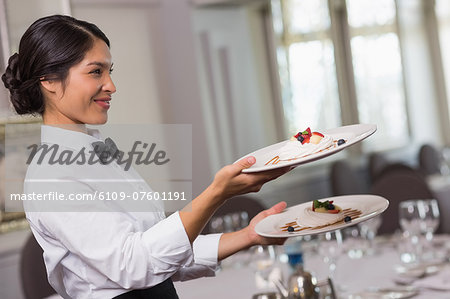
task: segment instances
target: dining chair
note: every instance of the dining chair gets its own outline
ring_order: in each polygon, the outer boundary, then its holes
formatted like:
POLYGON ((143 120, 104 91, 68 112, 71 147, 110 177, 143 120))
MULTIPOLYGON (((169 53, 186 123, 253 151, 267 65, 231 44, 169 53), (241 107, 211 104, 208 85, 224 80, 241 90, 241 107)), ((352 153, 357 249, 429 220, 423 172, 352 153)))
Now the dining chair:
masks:
POLYGON ((389 164, 388 160, 380 153, 376 153, 374 152, 369 154, 368 159, 368 169, 371 183, 375 181, 377 176, 380 174, 381 170, 389 164))
POLYGON ((20 273, 22 281, 22 286, 24 293, 26 299, 41 299, 56 294, 56 291, 52 288, 47 279, 47 274, 43 257, 43 251, 33 235, 31 234, 27 240, 21 252, 20 267, 20 273))
POLYGON ((440 174, 441 161, 441 158, 439 153, 437 149, 433 146, 430 144, 425 144, 420 147, 419 152, 419 162, 420 170, 426 175, 440 174))
POLYGON ((389 207, 382 215, 382 223, 378 231, 379 234, 391 234, 400 228, 399 219, 399 203, 402 201, 412 199, 427 199, 434 198, 434 195, 428 186, 426 181, 419 171, 411 168, 398 166, 398 168, 386 169, 380 175, 371 187, 370 192, 375 195, 379 195, 389 200, 389 207))
MULTIPOLYGON (((420 176, 420 177, 425 178, 425 177, 421 171, 416 168, 406 164, 402 162, 396 162, 392 163, 389 163, 384 166, 379 172, 377 176, 378 177, 382 177, 386 174, 393 173, 408 173, 420 176)), ((376 182, 377 178, 375 178, 376 182)))
MULTIPOLYGON (((265 205, 259 200, 253 197, 246 195, 239 195, 241 196, 236 196, 228 200, 214 213, 213 218, 228 215, 232 215, 230 214, 235 213, 246 212, 247 214, 248 220, 250 220, 260 212, 266 209, 265 205)), ((211 233, 211 219, 205 227, 202 233, 211 233)))
POLYGON ((335 162, 331 166, 330 175, 331 187, 333 196, 350 195, 367 193, 367 188, 364 181, 354 168, 345 160, 340 160, 335 162))

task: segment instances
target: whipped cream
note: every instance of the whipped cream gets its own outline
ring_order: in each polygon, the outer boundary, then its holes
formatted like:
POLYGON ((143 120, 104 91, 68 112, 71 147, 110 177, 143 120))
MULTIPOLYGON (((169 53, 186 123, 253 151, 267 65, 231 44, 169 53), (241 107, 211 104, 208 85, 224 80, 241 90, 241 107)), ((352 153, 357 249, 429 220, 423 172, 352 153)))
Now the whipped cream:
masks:
POLYGON ((320 151, 325 149, 329 147, 333 144, 333 139, 329 136, 324 136, 318 144, 309 143, 301 144, 301 142, 294 140, 287 141, 284 146, 280 148, 278 156, 279 156, 280 160, 286 160, 298 158, 306 156, 320 151))
POLYGON ((336 214, 326 213, 315 212, 310 208, 305 208, 296 220, 299 226, 308 227, 314 227, 332 224, 344 219, 345 217, 342 211, 336 214))

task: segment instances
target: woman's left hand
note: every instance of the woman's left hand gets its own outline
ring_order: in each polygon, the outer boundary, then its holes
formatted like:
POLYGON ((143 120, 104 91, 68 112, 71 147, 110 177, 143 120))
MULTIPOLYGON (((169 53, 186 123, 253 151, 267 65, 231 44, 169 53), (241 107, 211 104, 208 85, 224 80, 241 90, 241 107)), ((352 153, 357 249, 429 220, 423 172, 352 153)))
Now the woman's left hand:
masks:
POLYGON ((239 251, 250 247, 254 245, 283 245, 287 238, 269 238, 258 235, 255 230, 255 225, 268 216, 282 212, 286 207, 286 202, 281 202, 268 209, 261 212, 254 217, 252 219, 247 227, 236 232, 226 233, 222 235, 219 243, 218 260, 221 260, 239 251))
POLYGON ((249 241, 251 245, 283 245, 287 238, 270 238, 261 236, 256 233, 255 228, 256 224, 265 218, 271 215, 280 213, 286 208, 287 204, 283 201, 278 203, 270 208, 261 212, 254 217, 250 222, 248 226, 244 229, 248 236, 249 241))

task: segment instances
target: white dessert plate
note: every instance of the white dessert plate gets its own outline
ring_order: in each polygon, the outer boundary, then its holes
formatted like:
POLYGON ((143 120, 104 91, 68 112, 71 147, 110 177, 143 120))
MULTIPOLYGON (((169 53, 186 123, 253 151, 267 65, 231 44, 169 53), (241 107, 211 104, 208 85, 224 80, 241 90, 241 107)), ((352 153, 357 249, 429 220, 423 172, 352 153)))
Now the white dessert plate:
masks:
POLYGON ((343 210, 348 209, 358 210, 361 212, 359 216, 348 222, 341 221, 333 224, 328 225, 302 229, 298 231, 291 232, 283 231, 282 227, 289 223, 297 221, 299 215, 306 215, 302 212, 306 209, 310 209, 312 205, 311 201, 288 208, 281 213, 269 216, 265 218, 256 225, 255 230, 259 235, 267 237, 289 237, 311 235, 327 232, 347 227, 365 221, 378 215, 385 211, 389 204, 388 200, 380 196, 363 194, 364 195, 352 195, 332 197, 323 199, 319 201, 333 200, 335 205, 340 206, 343 210))
POLYGON ((371 289, 358 293, 349 295, 348 299, 404 299, 413 297, 419 293, 419 290, 414 287, 405 286, 407 287, 399 286, 395 286, 388 288, 371 289))
POLYGON ((440 261, 438 264, 438 262, 434 263, 427 263, 409 266, 403 265, 398 265, 394 267, 397 273, 404 277, 415 278, 422 278, 429 275, 433 275, 437 273, 441 270, 443 263, 445 266, 444 261, 440 261))
POLYGON ((289 166, 294 166, 307 163, 318 160, 336 153, 354 144, 363 140, 373 134, 377 129, 376 125, 370 124, 358 124, 346 126, 321 131, 322 134, 328 135, 335 141, 334 145, 329 148, 319 152, 287 161, 281 161, 276 164, 266 164, 278 155, 279 151, 289 140, 283 141, 263 148, 253 152, 237 160, 238 161, 249 156, 254 156, 256 159, 256 163, 249 168, 242 171, 246 173, 259 172, 289 166), (344 139, 347 142, 338 146, 336 142, 340 139, 344 139))

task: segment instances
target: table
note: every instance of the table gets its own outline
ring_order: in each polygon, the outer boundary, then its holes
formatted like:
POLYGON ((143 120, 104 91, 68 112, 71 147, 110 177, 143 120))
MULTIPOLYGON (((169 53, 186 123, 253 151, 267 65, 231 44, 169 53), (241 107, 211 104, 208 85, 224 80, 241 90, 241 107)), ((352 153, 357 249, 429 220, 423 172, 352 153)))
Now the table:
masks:
MULTIPOLYGON (((381 250, 378 254, 357 259, 351 259, 345 254, 338 259, 336 283, 347 287, 347 291, 343 293, 344 297, 350 293, 364 290, 370 287, 387 287, 395 285, 394 280, 397 276, 393 266, 400 262, 394 245, 396 239, 389 240, 378 238, 378 245, 381 250)), ((258 289, 255 282, 253 269, 243 263, 239 268, 231 265, 233 260, 225 260, 223 269, 217 273, 217 277, 211 278, 205 278, 184 282, 174 282, 180 299, 230 299, 242 299, 251 298, 253 294, 265 291, 274 291, 274 288, 258 289)), ((29 230, 24 230, 1 236, 0 257, 4 256, 0 261, 0 269, 3 273, 0 283, 0 298, 23 298, 20 286, 20 281, 18 267, 19 251, 29 234, 29 230)), ((327 269, 314 247, 305 250, 305 269, 313 272, 320 281, 327 276, 327 269)), ((450 298, 450 293, 423 289, 419 295, 413 298, 417 299, 437 299, 450 298)), ((447 250, 447 258, 450 257, 450 234, 436 236, 436 240, 447 250)), ((251 252, 244 252, 238 254, 234 259, 242 262, 249 261, 252 257, 251 252)), ((282 269, 287 278, 288 267, 286 264, 280 263, 282 269)), ((278 247, 278 253, 282 253, 282 247, 278 247)))
MULTIPOLYGON (((396 239, 389 241, 379 241, 379 252, 376 254, 357 259, 352 259, 346 254, 342 255, 337 262, 337 266, 335 283, 338 287, 342 287, 345 290, 340 292, 340 298, 349 298, 350 294, 366 290, 371 287, 391 287, 396 285, 394 281, 399 276, 394 267, 395 265, 400 264, 399 256, 394 245, 396 239)), ((204 278, 191 281, 175 283, 180 299, 187 299, 194 298, 198 299, 209 298, 220 299, 233 298, 240 299, 251 298, 253 294, 268 291, 274 291, 274 288, 260 289, 256 287, 254 272, 250 266, 234 267, 228 265, 218 272, 216 278, 204 278)), ((313 250, 305 254, 305 269, 313 273, 320 280, 327 278, 327 265, 323 262, 321 257, 317 254, 317 250, 313 250)), ((419 299, 446 299, 450 298, 450 292, 441 291, 437 291, 429 289, 420 289, 420 293, 413 297, 419 299)), ((448 246, 447 249, 450 249, 450 235, 445 235, 438 238, 448 246)), ((285 274, 288 268, 286 264, 280 263, 280 266, 285 274)), ((244 253, 244 258, 250 258, 249 253, 244 253)))

